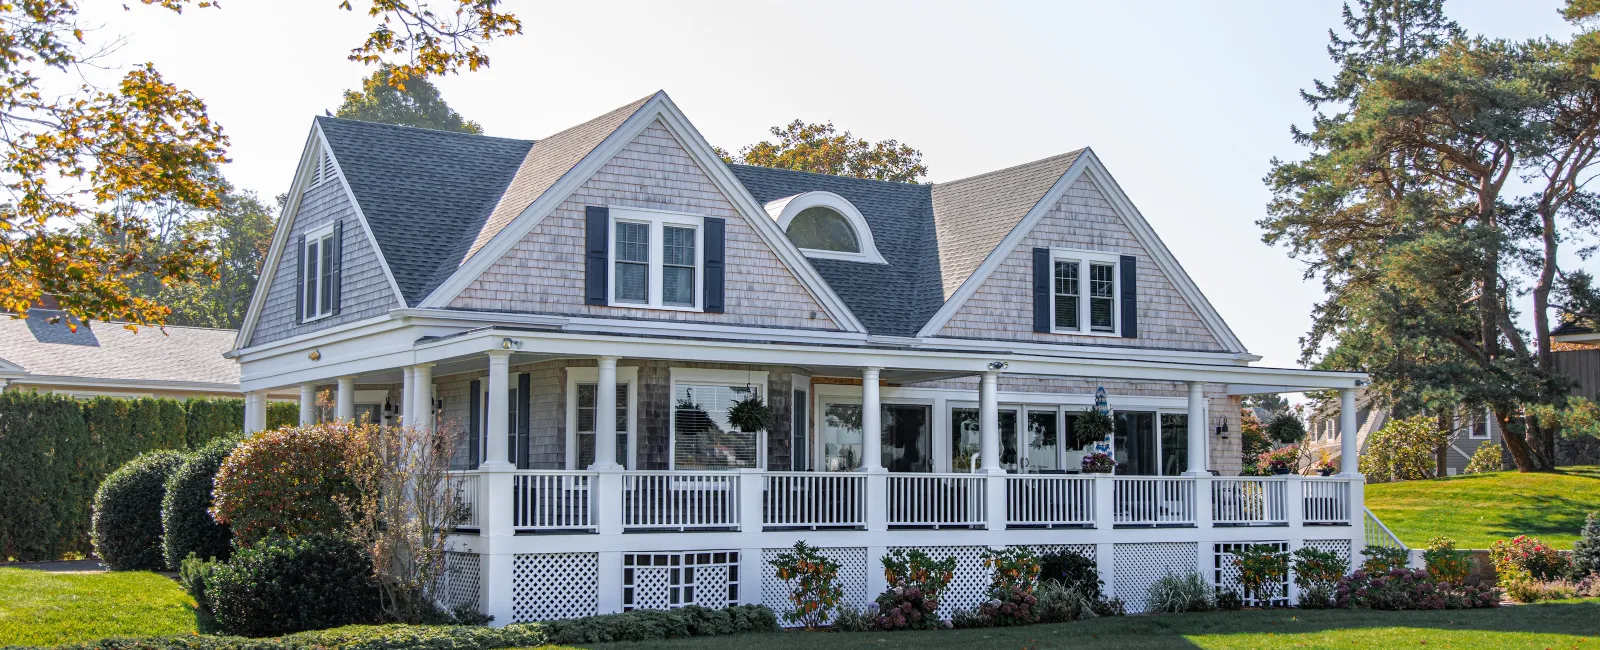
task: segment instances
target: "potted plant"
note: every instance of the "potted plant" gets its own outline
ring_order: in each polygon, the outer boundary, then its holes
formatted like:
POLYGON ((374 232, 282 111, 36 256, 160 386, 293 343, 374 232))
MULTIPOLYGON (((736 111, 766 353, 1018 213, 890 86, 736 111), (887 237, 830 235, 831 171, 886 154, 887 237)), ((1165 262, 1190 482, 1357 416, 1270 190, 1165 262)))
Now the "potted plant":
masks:
POLYGON ((1088 474, 1104 474, 1111 473, 1115 466, 1115 462, 1111 455, 1101 452, 1094 452, 1083 457, 1082 462, 1082 472, 1088 474))
POLYGON ((1270 463, 1270 469, 1274 475, 1286 475, 1290 473, 1290 468, 1288 463, 1281 459, 1273 459, 1270 463))
POLYGON ((1334 463, 1329 459, 1324 458, 1315 465, 1315 468, 1320 476, 1326 477, 1332 475, 1336 468, 1334 463))
POLYGON ((1114 432, 1114 421, 1109 414, 1093 408, 1086 408, 1078 414, 1074 427, 1072 445, 1074 449, 1081 449, 1106 439, 1114 432))
POLYGON ((767 430, 772 426, 773 418, 770 407, 753 391, 745 397, 732 405, 727 412, 729 423, 740 431, 748 433, 767 430))

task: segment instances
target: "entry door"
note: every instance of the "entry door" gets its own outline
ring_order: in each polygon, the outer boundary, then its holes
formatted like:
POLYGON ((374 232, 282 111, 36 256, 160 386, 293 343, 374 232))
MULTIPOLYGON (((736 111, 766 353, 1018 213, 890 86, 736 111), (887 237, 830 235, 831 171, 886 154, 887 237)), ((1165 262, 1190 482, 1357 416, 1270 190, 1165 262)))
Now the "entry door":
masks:
POLYGON ((1023 473, 1055 473, 1062 469, 1060 428, 1059 423, 1059 408, 1052 407, 1024 407, 1026 426, 1019 431, 1023 473))
POLYGON ((933 471, 931 411, 931 405, 883 405, 881 412, 882 425, 882 462, 889 472, 918 472, 925 473, 933 471))
POLYGON ((1117 474, 1151 476, 1160 474, 1157 461, 1158 443, 1156 420, 1156 414, 1152 412, 1140 412, 1118 411, 1115 416, 1114 455, 1117 465, 1117 474))

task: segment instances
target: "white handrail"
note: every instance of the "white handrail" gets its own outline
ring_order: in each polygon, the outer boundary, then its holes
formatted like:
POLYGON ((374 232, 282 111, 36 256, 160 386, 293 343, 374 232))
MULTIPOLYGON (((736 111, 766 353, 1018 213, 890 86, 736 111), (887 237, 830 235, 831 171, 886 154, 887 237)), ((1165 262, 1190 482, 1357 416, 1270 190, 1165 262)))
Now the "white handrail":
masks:
POLYGON ((1014 525, 1049 525, 1093 526, 1095 522, 1094 503, 1094 490, 1095 482, 1094 477, 1054 475, 1007 475, 1006 480, 1007 523, 1014 525))
POLYGON ((1192 478, 1174 477, 1114 477, 1113 504, 1115 512, 1114 523, 1118 525, 1193 525, 1195 521, 1195 482, 1192 478))
POLYGON ((763 476, 764 487, 763 524, 772 527, 862 527, 866 525, 865 503, 866 476, 858 473, 828 472, 766 472, 763 476))
POLYGON ((1366 546, 1375 546, 1395 548, 1409 552, 1409 548, 1369 509, 1363 506, 1365 519, 1364 534, 1366 546))
POLYGON ((911 526, 974 526, 986 523, 986 476, 970 474, 891 474, 886 477, 886 523, 890 525, 911 526))

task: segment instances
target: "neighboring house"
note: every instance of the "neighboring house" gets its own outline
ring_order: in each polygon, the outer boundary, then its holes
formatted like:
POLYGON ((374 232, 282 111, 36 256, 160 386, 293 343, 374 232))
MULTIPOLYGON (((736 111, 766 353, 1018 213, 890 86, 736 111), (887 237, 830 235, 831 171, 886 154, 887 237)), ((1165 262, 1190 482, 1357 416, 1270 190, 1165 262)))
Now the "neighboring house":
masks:
POLYGON ((779 602, 781 589, 765 560, 802 537, 842 563, 847 599, 860 605, 883 588, 877 557, 890 547, 915 546, 958 557, 959 568, 945 607, 974 607, 987 584, 977 551, 987 545, 1067 546, 1095 559, 1112 591, 1142 610, 1146 586, 1169 571, 1200 571, 1222 583, 1236 579, 1223 558, 1239 544, 1262 542, 1359 553, 1362 541, 1359 477, 1238 479, 1239 454, 1239 395, 1339 388, 1352 402, 1363 374, 1259 367, 1091 150, 1085 149, 948 183, 902 184, 725 164, 663 92, 538 141, 458 134, 316 117, 233 356, 242 362, 248 429, 264 427, 262 392, 298 386, 304 395, 332 386, 338 417, 355 417, 362 390, 382 394, 411 426, 442 428, 456 436, 455 462, 472 515, 452 540, 450 598, 492 614, 497 624, 651 607, 779 602), (1107 440, 1068 443, 1077 413, 1092 406, 1103 388, 1117 428, 1107 440), (729 421, 729 407, 754 397, 773 417, 765 430, 744 431, 729 421), (1079 475, 1080 459, 1097 449, 1114 453, 1121 477, 1079 475))
MULTIPOLYGON (((1576 382, 1570 394, 1584 397, 1592 401, 1600 402, 1600 331, 1595 328, 1594 324, 1586 321, 1566 321, 1552 331, 1553 345, 1557 369, 1576 382)), ((1556 464, 1561 466, 1576 465, 1600 465, 1600 439, 1590 437, 1578 438, 1564 436, 1556 440, 1556 464)))
MULTIPOLYGON (((173 326, 130 329, 117 322, 80 323, 74 332, 63 312, 51 309, 31 309, 26 320, 0 314, 0 389, 60 394, 83 398, 101 396, 126 397, 216 397, 241 398, 238 361, 222 356, 232 348, 237 331, 173 326)), ((273 398, 295 396, 292 392, 274 392, 273 398)))
MULTIPOLYGON (((1446 475, 1456 475, 1464 472, 1472 457, 1482 445, 1501 445, 1503 436, 1500 426, 1491 413, 1486 410, 1473 417, 1455 417, 1451 440, 1446 448, 1446 475)), ((1343 438, 1338 407, 1330 403, 1310 412, 1307 419, 1308 443, 1314 455, 1326 451, 1336 463, 1340 461, 1343 438)), ((1357 449, 1365 453, 1370 435, 1380 429, 1393 417, 1388 409, 1375 406, 1368 391, 1362 390, 1357 399, 1358 408, 1356 421, 1357 449)))

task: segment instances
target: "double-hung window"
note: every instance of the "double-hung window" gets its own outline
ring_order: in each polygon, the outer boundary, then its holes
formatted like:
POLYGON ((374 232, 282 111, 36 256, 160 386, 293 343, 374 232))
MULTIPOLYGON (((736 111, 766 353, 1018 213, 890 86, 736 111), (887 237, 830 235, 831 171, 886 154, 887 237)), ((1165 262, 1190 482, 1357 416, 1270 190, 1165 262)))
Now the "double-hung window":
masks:
POLYGON ((610 304, 681 310, 700 310, 704 304, 699 289, 704 264, 703 219, 694 215, 635 209, 612 208, 611 213, 612 263, 610 304))
POLYGON ((336 224, 331 223, 306 234, 301 252, 300 297, 303 302, 301 311, 303 323, 331 315, 337 308, 338 293, 336 288, 339 252, 337 248, 338 240, 336 224))
MULTIPOLYGON (((595 434, 599 425, 598 398, 598 369, 591 367, 568 367, 567 372, 567 462, 568 469, 586 469, 595 462, 595 434)), ((617 371, 614 414, 616 441, 616 464, 633 469, 636 394, 634 389, 637 379, 637 367, 619 367, 617 371)))
POLYGON ((1116 335, 1119 330, 1119 259, 1118 255, 1096 252, 1052 249, 1052 308, 1053 328, 1055 332, 1106 335, 1116 335))

